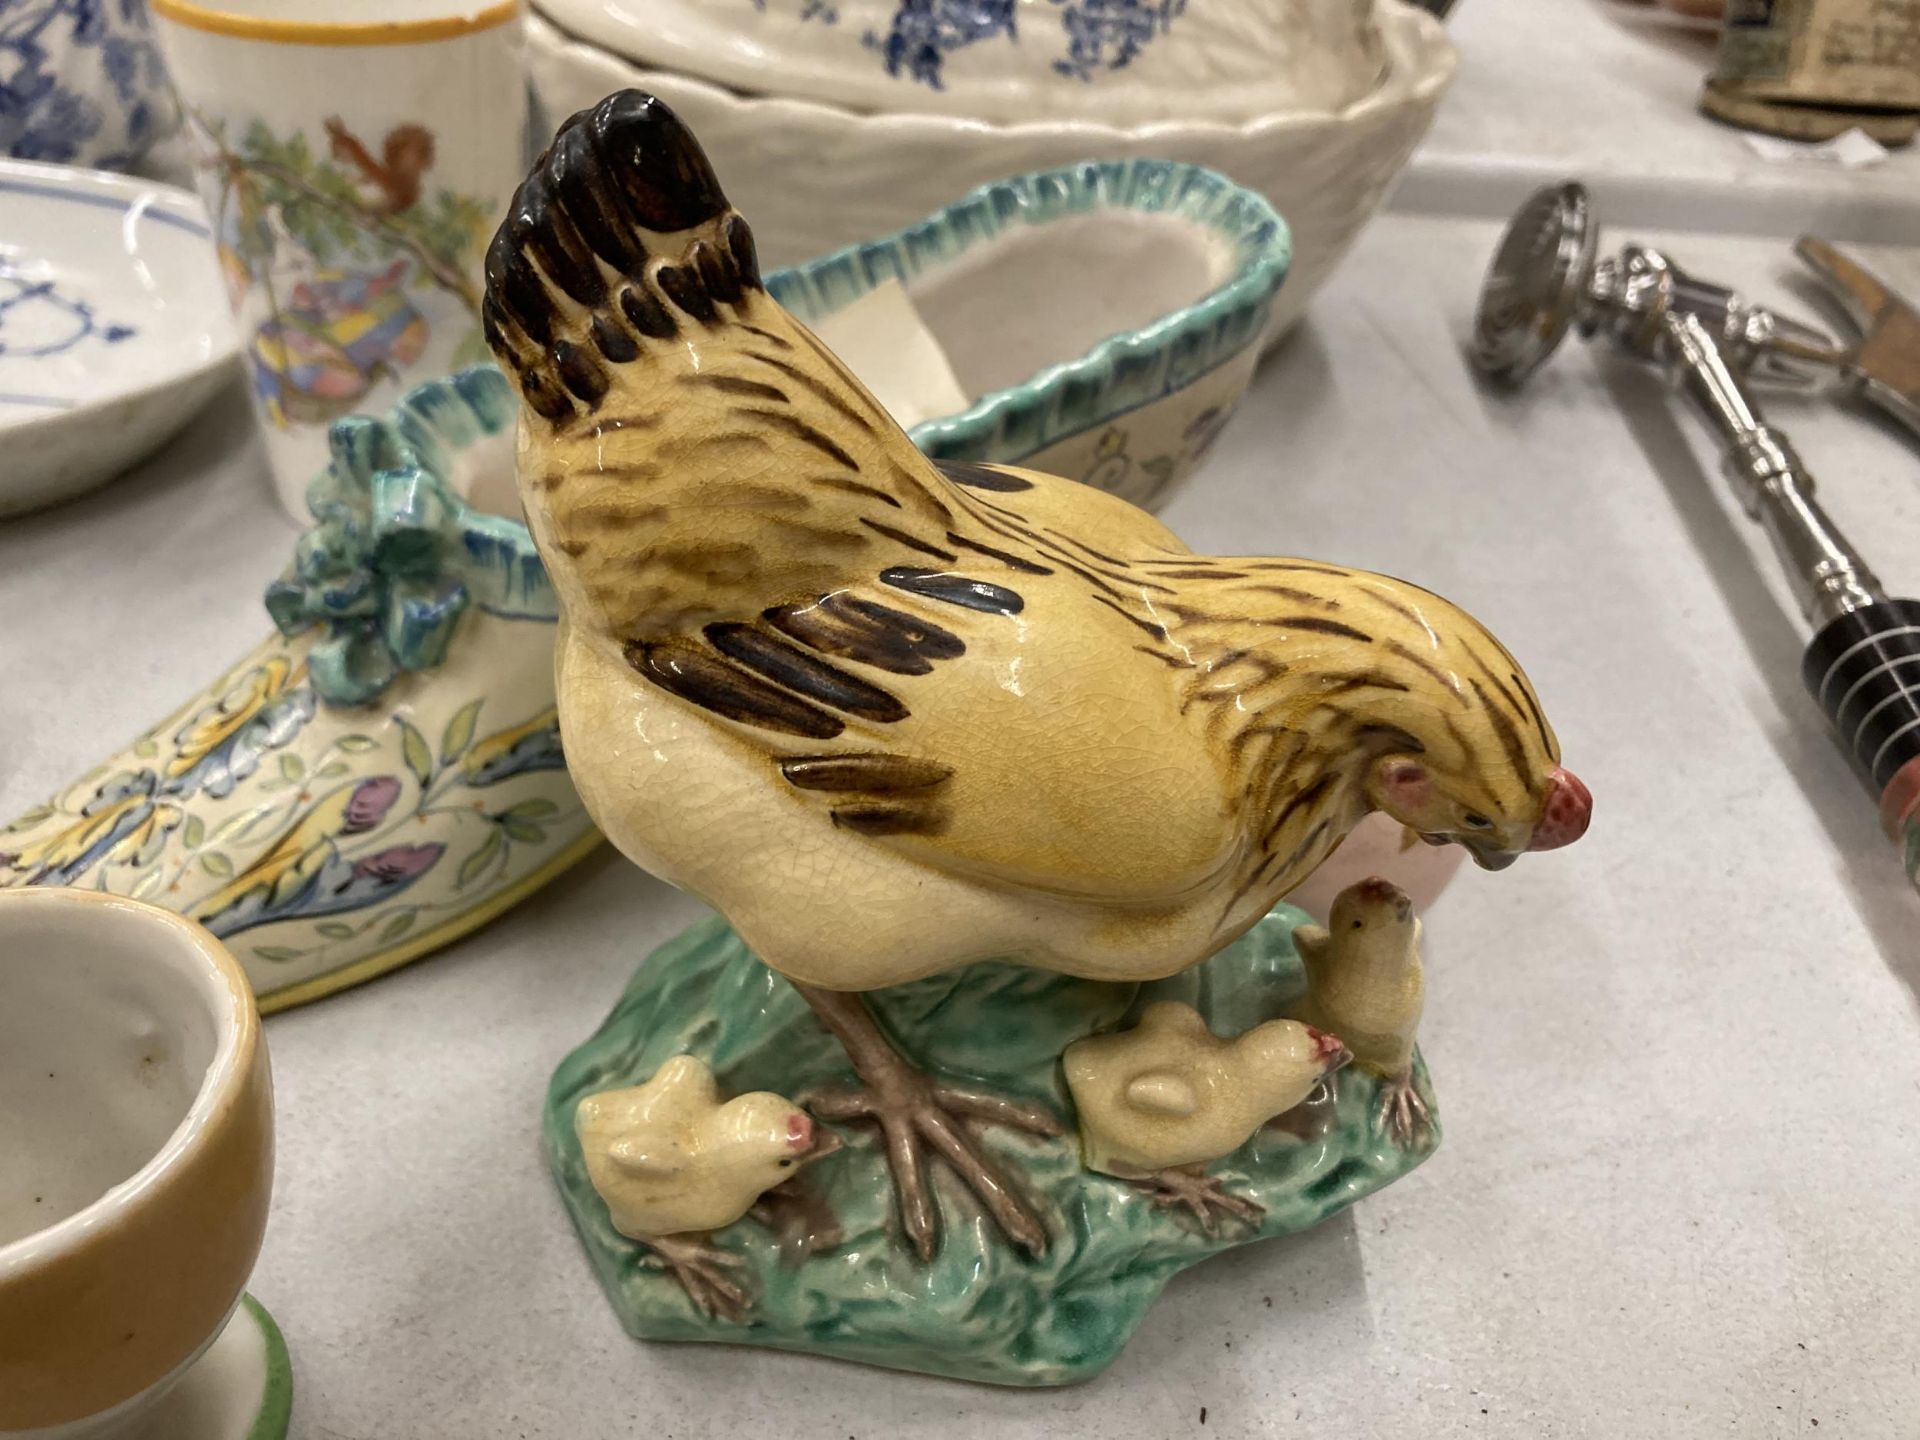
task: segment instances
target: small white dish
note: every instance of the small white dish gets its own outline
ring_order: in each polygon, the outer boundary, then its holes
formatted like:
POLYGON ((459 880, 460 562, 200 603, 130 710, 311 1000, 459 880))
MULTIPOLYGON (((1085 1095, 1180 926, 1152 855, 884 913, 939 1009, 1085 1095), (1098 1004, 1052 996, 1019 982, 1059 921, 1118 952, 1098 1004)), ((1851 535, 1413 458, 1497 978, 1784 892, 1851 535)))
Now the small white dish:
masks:
POLYGON ((197 197, 173 187, 96 171, 0 159, 0 442, 9 458, 0 471, 0 517, 77 495, 119 474, 178 432, 219 387, 237 348, 206 214, 197 197))

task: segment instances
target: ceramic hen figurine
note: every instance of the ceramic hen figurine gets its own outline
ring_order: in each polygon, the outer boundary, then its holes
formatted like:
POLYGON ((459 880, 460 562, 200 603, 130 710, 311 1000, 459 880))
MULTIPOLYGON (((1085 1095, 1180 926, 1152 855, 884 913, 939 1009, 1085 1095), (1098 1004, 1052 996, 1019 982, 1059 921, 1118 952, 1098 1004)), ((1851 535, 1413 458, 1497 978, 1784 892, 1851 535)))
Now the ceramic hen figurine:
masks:
POLYGON ((1427 1106, 1413 1085, 1412 1070, 1415 1036, 1424 1004, 1424 978, 1419 949, 1421 926, 1408 897, 1394 884, 1374 876, 1348 887, 1335 898, 1327 928, 1304 924, 1294 930, 1292 939, 1307 971, 1308 997, 1295 1011, 1297 1018, 1336 1033, 1352 1052, 1355 1063, 1383 1078, 1378 1119, 1399 1145, 1415 1144, 1430 1124, 1427 1106))
POLYGON ((893 1047, 857 994, 996 956, 1096 980, 1143 981, 1196 964, 1249 928, 1371 810, 1384 809, 1434 842, 1459 841, 1489 868, 1580 835, 1589 807, 1517 662, 1470 616, 1413 584, 1311 560, 1197 556, 1145 512, 1081 484, 1003 467, 929 463, 839 361, 763 291, 748 223, 730 207, 697 143, 664 104, 630 90, 568 120, 519 192, 487 258, 486 337, 525 401, 517 473, 528 520, 561 602, 556 676, 565 753, 587 808, 627 857, 720 908, 760 958, 789 978, 846 1050, 863 1085, 814 1104, 815 1115, 879 1125, 911 1243, 931 1256, 939 1233, 928 1156, 951 1168, 1013 1243, 1037 1253, 1048 1235, 1018 1187, 964 1121, 1058 1134, 1058 1122, 1039 1108, 934 1080, 893 1047))
POLYGON ((1349 1057, 1336 1037, 1293 1020, 1272 1021, 1230 1039, 1213 1034, 1199 1012, 1180 1002, 1164 1001, 1147 1006, 1134 1029, 1075 1042, 1063 1055, 1063 1068, 1079 1119, 1085 1160, 1090 1168, 1142 1182, 1159 1203, 1186 1205, 1211 1234, 1222 1210, 1252 1222, 1262 1213, 1252 1202, 1227 1194, 1204 1173, 1204 1166, 1239 1149, 1263 1123, 1295 1107, 1349 1057))
POLYGON ((816 1153, 813 1121, 805 1112, 781 1096, 758 1091, 722 1101, 711 1069, 696 1057, 682 1055, 671 1058, 642 1085, 589 1095, 576 1107, 575 1126, 589 1178, 620 1234, 650 1245, 699 1307, 711 1311, 739 1308, 745 1298, 723 1274, 729 1257, 706 1242, 706 1233, 738 1222, 765 1192, 782 1183, 816 1153))

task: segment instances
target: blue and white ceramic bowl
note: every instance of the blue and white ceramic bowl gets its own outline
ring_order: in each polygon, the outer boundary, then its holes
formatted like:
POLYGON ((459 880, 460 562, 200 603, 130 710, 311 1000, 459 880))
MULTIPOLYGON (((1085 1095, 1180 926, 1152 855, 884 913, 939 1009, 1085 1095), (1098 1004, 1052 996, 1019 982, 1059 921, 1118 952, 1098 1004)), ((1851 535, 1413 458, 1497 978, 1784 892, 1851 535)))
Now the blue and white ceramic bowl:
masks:
POLYGON ((1263 197, 1197 165, 1148 159, 1074 165, 988 184, 905 230, 770 275, 768 291, 799 318, 815 328, 886 280, 900 280, 972 401, 963 411, 913 426, 913 441, 933 458, 1016 463, 1083 481, 1150 508, 1164 502, 1201 460, 1247 388, 1291 253, 1288 228, 1263 197))
POLYGON ((908 112, 1004 122, 1043 117, 1133 125, 1165 120, 1237 122, 1280 109, 1332 113, 1354 104, 1378 84, 1386 65, 1375 0, 864 0, 533 0, 537 9, 563 31, 639 65, 699 78, 738 93, 810 99, 869 113, 908 112))
POLYGON ((185 425, 225 380, 237 348, 204 208, 196 197, 173 187, 94 170, 0 159, 0 447, 0 517, 62 500, 110 479, 154 450, 185 425))
POLYGON ((178 110, 150 31, 144 0, 0 0, 0 155, 31 161, 126 170, 178 125, 178 110))

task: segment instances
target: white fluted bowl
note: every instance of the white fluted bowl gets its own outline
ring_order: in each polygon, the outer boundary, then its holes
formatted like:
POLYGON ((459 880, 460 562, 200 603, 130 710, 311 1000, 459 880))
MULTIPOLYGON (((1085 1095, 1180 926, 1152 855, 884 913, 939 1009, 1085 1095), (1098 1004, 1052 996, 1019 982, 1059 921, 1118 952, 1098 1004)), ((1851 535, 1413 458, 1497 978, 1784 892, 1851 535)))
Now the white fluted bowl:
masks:
POLYGON ((1264 195, 1287 221, 1295 241, 1293 268, 1275 305, 1269 339, 1290 328, 1382 201, 1428 126, 1455 67, 1456 53, 1437 19, 1398 0, 1385 0, 1379 16, 1388 62, 1385 78, 1366 98, 1335 113, 1289 112, 1237 124, 1167 121, 1126 128, 1081 121, 1032 120, 1007 125, 920 113, 860 113, 809 100, 741 95, 683 75, 645 69, 565 35, 535 17, 531 22, 530 56, 536 95, 548 126, 618 89, 636 86, 663 97, 695 131, 734 203, 751 219, 765 266, 791 265, 865 238, 896 230, 988 180, 1087 159, 1166 158, 1207 166, 1264 195))
POLYGON ((1377 86, 1386 64, 1377 19, 1384 0, 1024 0, 946 0, 942 5, 893 0, 534 0, 538 11, 562 31, 642 67, 701 79, 739 93, 776 94, 860 111, 934 113, 1009 123, 1037 116, 1125 125, 1168 119, 1235 121, 1279 108, 1336 110, 1360 100, 1377 86))

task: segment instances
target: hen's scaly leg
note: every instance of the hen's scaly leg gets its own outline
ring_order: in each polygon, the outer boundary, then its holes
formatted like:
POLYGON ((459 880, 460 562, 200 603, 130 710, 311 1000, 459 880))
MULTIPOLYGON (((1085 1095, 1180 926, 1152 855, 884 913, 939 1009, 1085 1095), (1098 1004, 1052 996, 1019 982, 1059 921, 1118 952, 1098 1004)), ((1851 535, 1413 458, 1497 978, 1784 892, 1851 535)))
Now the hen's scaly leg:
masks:
POLYGON ((931 1260, 939 1243, 939 1217, 927 1174, 928 1147, 975 1195, 1008 1239, 1031 1256, 1043 1253, 1049 1240, 1043 1225, 962 1123, 963 1118, 1005 1125, 1049 1138, 1063 1133, 1060 1123, 1043 1109, 983 1091, 939 1082, 911 1064, 883 1033, 859 995, 796 984, 796 989, 847 1053, 865 1088, 816 1091, 806 1102, 815 1115, 827 1121, 871 1120, 882 1134, 905 1231, 921 1260, 931 1260))
POLYGON ((1183 1208, 1189 1211, 1209 1237, 1218 1235, 1221 1219, 1230 1216, 1250 1226, 1258 1225, 1266 1213, 1263 1207, 1251 1200, 1227 1191, 1221 1181, 1205 1172, 1203 1167, 1197 1165, 1166 1169, 1130 1181, 1145 1191, 1156 1208, 1183 1208))
POLYGON ((647 1238, 642 1241, 683 1289, 697 1310, 706 1316, 741 1324, 751 1303, 749 1293, 727 1273, 742 1268, 743 1259, 714 1245, 704 1234, 683 1234, 647 1238))
POLYGON ((1376 1114, 1378 1122, 1400 1148, 1409 1148, 1422 1141, 1432 1127, 1430 1109, 1414 1087, 1411 1069, 1382 1080, 1376 1114))

